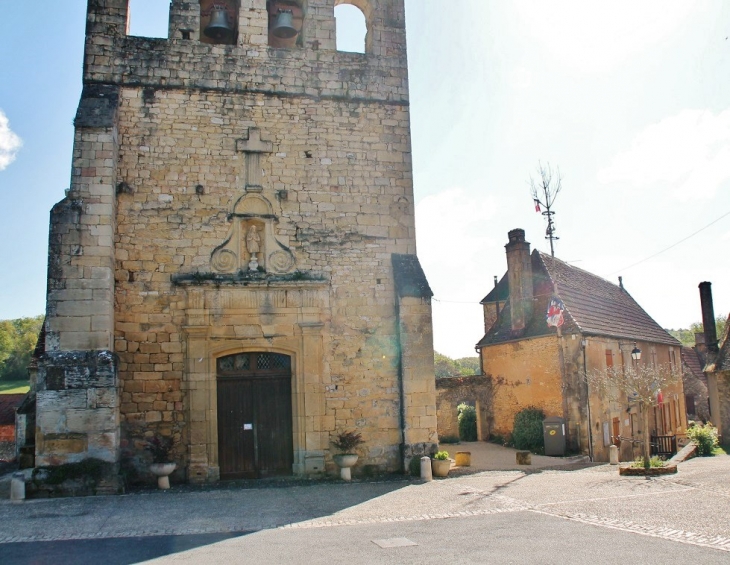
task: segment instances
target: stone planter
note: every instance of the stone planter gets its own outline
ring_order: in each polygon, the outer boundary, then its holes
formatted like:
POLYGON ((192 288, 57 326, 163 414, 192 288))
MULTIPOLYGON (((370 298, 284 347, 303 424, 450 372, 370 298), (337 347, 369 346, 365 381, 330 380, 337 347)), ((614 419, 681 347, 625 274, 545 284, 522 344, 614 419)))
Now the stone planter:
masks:
POLYGON ((350 481, 351 479, 351 469, 357 462, 358 458, 358 454, 338 454, 333 457, 334 461, 340 468, 340 475, 343 480, 350 481))
POLYGON ((441 460, 432 459, 431 463, 433 476, 438 477, 447 477, 451 466, 452 461, 451 459, 441 460))
POLYGON ((471 464, 471 452, 467 451, 458 451, 455 455, 455 465, 458 466, 469 467, 471 464))
POLYGON ((169 475, 176 470, 176 463, 154 463, 150 465, 149 469, 152 474, 158 477, 158 488, 165 490, 170 488, 169 475))
POLYGON ((647 477, 674 474, 678 473, 677 464, 667 464, 662 467, 653 467, 648 469, 631 467, 630 463, 629 465, 621 465, 619 468, 619 474, 622 476, 643 476, 647 477))

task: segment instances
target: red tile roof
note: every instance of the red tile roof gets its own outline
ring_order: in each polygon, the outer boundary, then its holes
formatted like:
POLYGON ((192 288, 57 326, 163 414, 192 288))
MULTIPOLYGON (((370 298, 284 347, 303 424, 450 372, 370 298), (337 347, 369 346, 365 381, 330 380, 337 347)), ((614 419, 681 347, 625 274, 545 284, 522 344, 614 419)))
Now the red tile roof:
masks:
POLYGON ((565 305, 563 332, 606 336, 618 338, 680 346, 680 342, 658 325, 641 307, 626 290, 602 278, 535 250, 532 255, 534 305, 532 318, 524 331, 517 334, 510 329, 509 302, 502 312, 498 323, 494 325, 476 347, 522 338, 555 334, 555 329, 547 326, 545 318, 548 303, 553 293, 553 285, 557 284, 557 293, 565 305))

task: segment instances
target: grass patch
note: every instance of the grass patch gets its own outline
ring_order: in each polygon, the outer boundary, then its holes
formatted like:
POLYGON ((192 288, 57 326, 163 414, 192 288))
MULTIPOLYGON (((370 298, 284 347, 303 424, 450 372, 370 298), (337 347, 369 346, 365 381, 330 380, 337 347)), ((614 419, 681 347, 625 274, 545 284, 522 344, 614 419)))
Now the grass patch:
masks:
POLYGON ((27 393, 30 389, 30 385, 29 381, 25 380, 0 380, 0 394, 22 394, 27 393))

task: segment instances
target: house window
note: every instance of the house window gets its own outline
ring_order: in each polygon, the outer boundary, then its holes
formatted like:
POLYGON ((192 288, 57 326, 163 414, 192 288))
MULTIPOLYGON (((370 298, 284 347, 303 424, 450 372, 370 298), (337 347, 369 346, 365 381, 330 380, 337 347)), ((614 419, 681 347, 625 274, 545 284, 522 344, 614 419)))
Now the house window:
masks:
POLYGON ((695 398, 694 395, 685 395, 685 400, 686 410, 688 414, 692 414, 692 415, 696 414, 695 398))
POLYGON ((607 349, 606 351, 605 349, 606 363, 606 368, 610 368, 614 366, 613 357, 613 351, 609 349, 607 349))
POLYGON ((670 370, 673 374, 675 372, 677 368, 676 357, 676 353, 674 349, 675 348, 670 347, 669 350, 669 358, 670 370))
POLYGON ((170 10, 170 0, 129 0, 129 20, 128 35, 152 38, 168 38, 170 10))
POLYGON ((368 30, 366 16, 360 8, 347 2, 343 2, 336 6, 334 12, 336 20, 336 47, 338 51, 358 53, 366 53, 366 42, 368 30))

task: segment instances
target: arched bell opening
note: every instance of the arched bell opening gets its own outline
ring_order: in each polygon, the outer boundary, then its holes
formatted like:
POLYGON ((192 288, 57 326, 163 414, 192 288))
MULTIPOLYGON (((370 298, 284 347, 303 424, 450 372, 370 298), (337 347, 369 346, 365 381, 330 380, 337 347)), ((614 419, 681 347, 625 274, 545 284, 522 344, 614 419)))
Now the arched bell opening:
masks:
POLYGON ((294 0, 267 0, 267 7, 269 22, 269 46, 277 48, 296 48, 302 45, 302 36, 304 21, 304 9, 301 3, 294 0))
POLYGON ((368 28, 367 19, 361 9, 354 5, 344 2, 337 5, 334 10, 336 25, 336 51, 366 54, 366 48, 368 32, 368 28))
POLYGON ((263 351, 253 351, 224 356, 216 359, 217 414, 218 423, 218 459, 221 479, 259 478, 292 474, 294 459, 292 395, 292 358, 285 354, 263 351))
POLYGON ((200 41, 204 43, 215 44, 233 45, 237 43, 238 29, 238 24, 240 5, 240 0, 200 0, 200 41))
POLYGON ((368 53, 372 51, 372 36, 371 29, 373 10, 370 0, 335 0, 336 40, 336 51, 360 53, 368 53))

